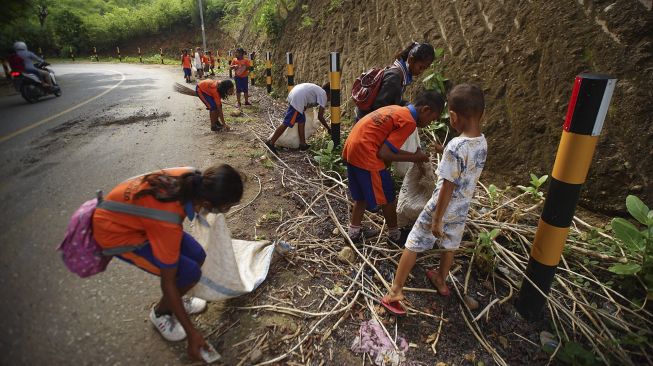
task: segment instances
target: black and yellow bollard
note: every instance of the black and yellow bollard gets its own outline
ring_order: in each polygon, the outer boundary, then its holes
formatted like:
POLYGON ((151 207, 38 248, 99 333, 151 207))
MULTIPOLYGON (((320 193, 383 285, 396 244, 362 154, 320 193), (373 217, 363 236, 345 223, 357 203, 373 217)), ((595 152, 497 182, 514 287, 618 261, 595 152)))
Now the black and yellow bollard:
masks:
POLYGON ((255 52, 251 52, 253 53, 250 53, 250 69, 249 67, 250 73, 251 85, 255 85, 255 80, 256 76, 254 71, 255 67, 254 68, 255 58, 255 52))
POLYGON ((330 97, 331 131, 331 136, 335 146, 339 146, 340 142, 340 133, 341 111, 340 105, 341 101, 341 80, 340 57, 339 52, 331 52, 329 57, 330 61, 330 71, 329 75, 330 83, 330 97))
POLYGON ((233 71, 231 68, 232 56, 232 51, 228 51, 228 55, 227 66, 229 70, 229 78, 233 78, 233 71))
POLYGON ((585 181, 614 90, 616 79, 610 76, 595 74, 581 74, 576 77, 552 173, 552 177, 544 206, 538 225, 526 270, 526 278, 523 282, 516 305, 518 311, 526 320, 536 320, 540 317, 555 274, 556 267, 559 263, 580 194, 582 185, 585 181))
POLYGON ((141 49, 139 46, 137 49, 139 58, 139 62, 142 63, 143 63, 142 55, 141 50, 141 49))
POLYGON ((294 69, 293 56, 291 52, 287 52, 286 54, 287 70, 287 91, 290 92, 294 86, 294 69))
POLYGON ((272 77, 271 66, 272 68, 271 61, 271 55, 269 51, 267 51, 266 54, 266 84, 267 92, 270 93, 272 92, 272 77))
POLYGON ((40 46, 38 49, 38 53, 40 58, 44 59, 44 55, 43 54, 42 49, 40 46))
POLYGON ((96 47, 93 47, 93 54, 96 62, 99 62, 99 60, 96 47))
POLYGON ((69 47, 69 50, 70 56, 72 60, 73 63, 75 60, 75 58, 72 47, 69 47))
POLYGON ((116 50, 119 60, 119 62, 122 62, 122 58, 121 56, 120 49, 117 45, 116 50))
POLYGON ((161 47, 160 50, 160 58, 161 64, 164 64, 164 60, 163 51, 161 47))

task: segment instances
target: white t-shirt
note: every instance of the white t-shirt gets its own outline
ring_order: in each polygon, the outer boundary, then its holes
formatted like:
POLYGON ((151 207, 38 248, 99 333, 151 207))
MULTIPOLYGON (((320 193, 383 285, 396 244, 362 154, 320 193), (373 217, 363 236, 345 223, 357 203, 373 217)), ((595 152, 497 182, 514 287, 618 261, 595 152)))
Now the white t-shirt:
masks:
POLYGON ((327 96, 325 91, 318 85, 310 83, 304 83, 294 86, 288 95, 287 100, 294 109, 303 114, 305 109, 317 106, 320 106, 326 109, 327 103, 327 96))
POLYGON ((197 51, 194 56, 194 66, 198 69, 202 69, 202 63, 200 55, 197 51))

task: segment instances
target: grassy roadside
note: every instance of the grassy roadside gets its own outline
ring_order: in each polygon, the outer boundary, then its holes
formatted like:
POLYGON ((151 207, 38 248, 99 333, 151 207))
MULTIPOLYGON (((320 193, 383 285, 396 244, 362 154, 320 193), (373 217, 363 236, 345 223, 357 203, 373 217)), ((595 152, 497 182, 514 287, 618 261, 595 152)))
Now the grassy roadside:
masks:
MULTIPOLYGON (((114 56, 98 56, 98 62, 105 63, 119 63, 142 64, 161 64, 161 57, 157 54, 147 56, 143 56, 142 60, 137 56, 124 56, 120 59, 114 56)), ((75 57, 75 61, 68 57, 66 58, 57 57, 47 58, 46 60, 50 63, 63 63, 86 62, 96 62, 95 56, 84 56, 82 57, 75 57)), ((164 65, 180 65, 180 60, 176 58, 171 58, 164 55, 163 62, 164 65)))

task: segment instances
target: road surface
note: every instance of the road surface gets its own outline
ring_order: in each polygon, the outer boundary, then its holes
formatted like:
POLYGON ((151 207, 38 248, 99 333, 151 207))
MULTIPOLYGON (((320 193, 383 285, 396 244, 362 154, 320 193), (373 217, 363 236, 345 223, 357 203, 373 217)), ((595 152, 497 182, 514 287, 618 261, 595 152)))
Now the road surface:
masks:
POLYGON ((30 106, 18 95, 0 97, 0 157, 2 164, 0 199, 2 242, 0 246, 0 310, 3 316, 0 338, 0 365, 18 365, 178 364, 187 362, 179 346, 173 347, 164 341, 150 325, 147 317, 150 308, 160 294, 157 278, 114 259, 106 273, 87 279, 81 279, 68 272, 54 249, 60 242, 71 214, 82 202, 93 197, 97 189, 109 190, 123 179, 158 168, 191 165, 206 168, 212 161, 198 141, 214 138, 208 131, 208 115, 194 98, 173 93, 171 87, 174 81, 183 81, 181 70, 172 67, 117 64, 65 64, 53 66, 63 91, 62 98, 52 97, 30 106))

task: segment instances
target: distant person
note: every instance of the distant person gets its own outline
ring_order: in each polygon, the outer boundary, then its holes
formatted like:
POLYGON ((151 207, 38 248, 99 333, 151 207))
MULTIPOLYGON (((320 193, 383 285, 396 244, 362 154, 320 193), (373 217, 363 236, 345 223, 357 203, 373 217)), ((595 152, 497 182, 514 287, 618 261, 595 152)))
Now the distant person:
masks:
POLYGON ((209 60, 209 65, 210 75, 215 76, 215 70, 214 72, 215 64, 215 57, 213 56, 211 51, 207 51, 208 56, 209 60))
MULTIPOLYGON (((193 325, 188 315, 202 312, 206 307, 206 300, 183 296, 198 283, 202 273, 201 269, 206 256, 202 246, 190 235, 184 232, 182 224, 175 224, 106 210, 98 207, 93 216, 93 236, 104 251, 142 243, 136 250, 121 253, 115 256, 150 273, 160 277, 161 299, 150 309, 149 320, 167 341, 180 341, 187 338, 187 353, 192 360, 200 360, 200 349, 208 346, 203 336, 193 325)), ((224 213, 240 201, 243 193, 243 182, 240 173, 229 165, 212 166, 203 172, 190 168, 171 168, 129 179, 119 184, 105 197, 106 201, 125 203, 159 210, 193 220, 202 212, 224 213)))
POLYGON ((191 57, 188 53, 188 49, 184 49, 182 52, 181 59, 181 63, 183 70, 185 79, 187 83, 191 83, 191 77, 192 73, 191 68, 191 57))
MULTIPOLYGON (((210 60, 208 54, 203 52, 202 54, 202 58, 203 70, 205 76, 208 76, 209 71, 210 67, 210 60)), ((209 53, 211 52, 209 51, 208 51, 209 53)))
POLYGON ((244 95, 245 105, 250 105, 248 97, 248 80, 249 70, 251 66, 251 61, 245 58, 245 50, 242 48, 237 48, 235 55, 236 56, 231 62, 231 68, 234 73, 234 79, 236 86, 236 94, 238 107, 241 107, 241 99, 240 94, 243 93, 244 95))
POLYGON ((324 112, 328 102, 330 102, 330 83, 326 83, 321 87, 315 84, 309 83, 295 85, 288 95, 287 100, 289 105, 282 123, 278 126, 273 135, 269 140, 265 142, 268 147, 275 155, 278 153, 274 145, 279 138, 287 128, 293 128, 295 124, 298 124, 299 145, 299 150, 306 150, 310 147, 305 140, 305 126, 306 118, 304 113, 306 109, 318 106, 318 119, 327 130, 330 131, 329 126, 324 116, 324 112))
POLYGON ((365 111, 355 108, 356 119, 359 120, 368 113, 382 107, 390 105, 405 105, 408 103, 402 98, 406 87, 411 84, 414 78, 422 74, 431 65, 435 58, 435 52, 433 47, 427 43, 422 43, 412 42, 407 47, 395 55, 395 59, 392 65, 385 69, 381 85, 372 105, 371 109, 365 111))
POLYGON ((195 53, 194 56, 194 66, 196 70, 196 75, 197 79, 201 79, 203 76, 202 54, 200 47, 196 47, 195 53))
POLYGON ((234 86, 232 80, 203 80, 198 83, 194 91, 180 84, 175 83, 174 88, 176 92, 191 96, 197 96, 205 105, 210 112, 210 123, 212 131, 218 131, 222 130, 229 131, 229 127, 226 123, 224 118, 222 106, 222 100, 228 98, 228 96, 234 94, 234 86))
POLYGON ((477 183, 484 166, 487 154, 487 144, 480 127, 485 105, 483 93, 479 87, 467 84, 454 86, 447 98, 451 125, 460 135, 454 138, 447 144, 438 168, 438 179, 436 187, 431 198, 425 206, 409 234, 391 289, 382 300, 385 307, 394 312, 402 312, 398 302, 404 299, 403 288, 410 272, 416 261, 417 254, 430 249, 436 244, 447 251, 441 253, 439 270, 427 271, 427 277, 441 296, 448 296, 450 292, 446 282, 454 257, 454 251, 458 249, 461 241, 467 216, 477 183))
POLYGON ((371 211, 380 205, 388 228, 388 240, 396 243, 400 238, 401 233, 397 225, 396 203, 393 180, 387 167, 391 162, 397 161, 421 163, 429 161, 429 156, 418 149, 414 154, 399 149, 417 127, 424 128, 439 117, 444 107, 444 101, 441 95, 434 91, 424 91, 415 100, 415 104, 409 104, 405 107, 394 105, 381 108, 367 115, 354 125, 344 144, 342 156, 346 163, 349 190, 354 203, 347 235, 355 242, 378 235, 380 231, 362 228, 362 219, 366 208, 371 211))
POLYGON ((49 72, 39 69, 35 67, 34 63, 41 63, 45 61, 33 53, 34 52, 29 51, 25 42, 18 41, 14 43, 13 47, 16 55, 22 59, 24 72, 33 74, 39 77, 41 81, 44 88, 48 88, 52 85, 49 72))

